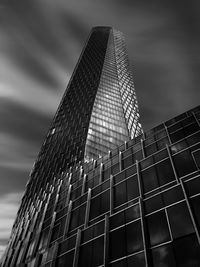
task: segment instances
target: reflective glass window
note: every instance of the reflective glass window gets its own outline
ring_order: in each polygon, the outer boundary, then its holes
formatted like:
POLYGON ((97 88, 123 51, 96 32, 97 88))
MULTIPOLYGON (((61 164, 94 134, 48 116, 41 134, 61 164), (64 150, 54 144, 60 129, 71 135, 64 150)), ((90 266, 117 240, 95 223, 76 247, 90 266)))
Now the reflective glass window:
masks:
POLYGON ((194 234, 181 238, 178 239, 173 242, 173 245, 175 253, 176 263, 178 267, 199 267, 200 265, 200 248, 195 234, 194 234))
POLYGON ((180 177, 190 173, 191 172, 195 171, 197 169, 193 159, 189 150, 185 150, 187 151, 184 151, 175 155, 174 158, 174 162, 178 176, 180 177))
POLYGON ((198 196, 196 197, 191 199, 191 202, 194 213, 194 216, 196 220, 199 227, 200 227, 200 196, 198 196))
POLYGON ((184 198, 183 192, 181 187, 179 186, 175 186, 177 187, 174 187, 169 190, 163 192, 162 195, 165 206, 171 205, 171 204, 181 200, 184 198))
POLYGON ((145 259, 144 254, 145 253, 140 253, 138 254, 137 254, 127 258, 128 267, 134 267, 132 266, 142 267, 146 267, 145 259))
POLYGON ((111 232, 110 235, 110 246, 109 244, 110 252, 110 258, 111 260, 115 260, 116 259, 124 256, 125 254, 126 256, 126 235, 125 228, 123 227, 111 232))
POLYGON ((55 266, 58 267, 65 267, 66 265, 66 261, 70 267, 71 266, 73 265, 74 251, 75 250, 71 251, 61 256, 56 259, 56 263, 55 266))
POLYGON ((177 267, 176 262, 173 251, 173 248, 171 247, 171 243, 170 245, 166 245, 158 247, 159 248, 152 249, 153 266, 156 267, 162 267, 166 266, 171 267, 177 267))
POLYGON ((147 221, 149 232, 150 240, 150 244, 153 246, 167 241, 171 239, 170 238, 168 226, 165 212, 164 211, 160 211, 158 212, 153 214, 149 216, 147 216, 147 221))
POLYGON ((158 182, 157 177, 155 166, 151 166, 153 167, 150 167, 146 169, 141 172, 142 176, 143 185, 144 187, 144 191, 145 193, 154 189, 158 187, 159 186, 158 182))
POLYGON ((194 230, 190 216, 187 206, 185 202, 182 202, 180 203, 168 208, 167 210, 169 218, 169 220, 172 232, 173 238, 177 238, 191 233, 195 231, 194 230))
POLYGON ((156 165, 156 169, 158 177, 159 183, 160 187, 161 186, 165 184, 174 180, 175 178, 171 163, 169 159, 167 159, 157 164, 156 165))
POLYGON ((137 221, 130 224, 126 225, 126 234, 127 250, 127 254, 131 254, 137 251, 139 251, 143 249, 142 235, 141 224, 140 220, 137 221))
POLYGON ((187 191, 189 196, 192 196, 196 194, 200 193, 200 176, 198 176, 198 177, 186 182, 185 185, 187 191))

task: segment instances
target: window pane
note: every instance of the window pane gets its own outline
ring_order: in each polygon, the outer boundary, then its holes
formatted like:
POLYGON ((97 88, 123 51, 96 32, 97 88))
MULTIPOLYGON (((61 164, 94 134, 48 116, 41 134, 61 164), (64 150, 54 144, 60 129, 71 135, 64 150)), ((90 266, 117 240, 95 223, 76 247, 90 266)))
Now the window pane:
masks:
POLYGON ((139 254, 132 256, 127 259, 128 265, 128 267, 146 267, 145 259, 144 254, 145 253, 139 253, 139 254))
POLYGON ((139 251, 143 249, 142 234, 141 228, 141 224, 140 220, 138 221, 137 221, 127 225, 126 228, 127 247, 127 254, 131 254, 131 253, 139 251))
POLYGON ((127 223, 135 219, 139 218, 140 214, 140 212, 139 205, 135 205, 129 208, 124 211, 125 213, 125 217, 126 223, 127 223))
POLYGON ((146 200, 145 200, 144 204, 145 208, 145 213, 147 214, 159 209, 161 209, 164 205, 163 206, 163 201, 160 193, 159 195, 157 195, 146 200))
POLYGON ((176 238, 192 233, 194 230, 190 216, 187 206, 185 202, 181 202, 183 203, 180 203, 167 209, 168 215, 173 237, 176 238))
POLYGON ((56 263, 56 267, 66 267, 66 261, 68 264, 68 266, 72 266, 73 264, 74 250, 70 252, 65 254, 62 256, 58 258, 57 257, 56 263))
POLYGON ((163 266, 175 267, 177 266, 175 260, 173 251, 171 245, 167 245, 163 246, 156 248, 152 250, 153 262, 153 266, 156 267, 165 267, 163 266))
POLYGON ((199 193, 200 191, 200 176, 198 176, 198 177, 189 181, 185 183, 186 188, 189 195, 190 196, 192 196, 199 193))
POLYGON ((126 182, 127 190, 127 195, 128 201, 139 196, 139 194, 138 181, 136 176, 134 176, 130 177, 126 182))
POLYGON ((158 183, 157 178, 156 171, 154 166, 151 167, 142 171, 142 178, 144 187, 144 191, 145 193, 158 187, 159 186, 158 183))
MULTIPOLYGON (((94 267, 92 266, 98 266, 102 264, 103 264, 104 248, 104 240, 102 236, 101 238, 95 239, 92 243, 93 252, 92 257, 92 265, 90 266, 94 267)), ((84 264, 86 263, 84 262, 82 262, 82 266, 88 266, 84 264)))
POLYGON ((177 186, 171 189, 166 191, 162 194, 165 206, 171 205, 172 203, 182 200, 184 197, 183 192, 180 186, 177 186))
POLYGON ((193 208, 195 218, 196 218, 199 228, 200 226, 200 196, 198 196, 196 197, 191 199, 191 203, 193 208))
POLYGON ((158 177, 160 186, 161 186, 174 180, 175 179, 173 170, 169 159, 167 159, 157 164, 156 167, 158 177))
POLYGON ((147 217, 147 223, 149 228, 150 242, 152 246, 168 241, 170 238, 168 226, 165 213, 164 211, 160 211, 147 217))
POLYGON ((174 161, 177 173, 179 177, 183 176, 192 172, 196 170, 197 169, 192 157, 189 151, 188 150, 183 152, 182 152, 174 156, 174 161))
POLYGON ((127 183, 123 182, 119 184, 114 187, 114 203, 115 207, 120 205, 124 203, 125 201, 126 203, 126 184, 127 183))
POLYGON ((173 241, 175 253, 175 257, 177 261, 177 266, 184 267, 199 267, 200 265, 200 250, 195 233, 186 237, 179 239, 177 239, 174 243, 173 241))
POLYGON ((110 233, 110 259, 113 260, 114 260, 123 256, 126 254, 126 241, 125 237, 126 235, 125 228, 123 227, 110 233))

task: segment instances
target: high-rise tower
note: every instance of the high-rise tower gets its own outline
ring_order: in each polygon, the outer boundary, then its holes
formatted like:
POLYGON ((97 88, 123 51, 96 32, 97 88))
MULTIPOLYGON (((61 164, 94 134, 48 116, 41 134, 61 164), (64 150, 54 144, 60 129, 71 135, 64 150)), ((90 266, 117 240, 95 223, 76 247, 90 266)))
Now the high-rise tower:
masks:
MULTIPOLYGON (((109 27, 95 27, 92 30, 86 43, 54 118, 30 175, 20 209, 13 229, 23 221, 32 208, 34 209, 40 203, 40 209, 45 209, 44 201, 41 202, 44 196, 47 202, 47 196, 46 191, 50 186, 52 191, 56 181, 66 173, 70 168, 79 166, 85 162, 91 162, 107 154, 109 150, 115 149, 124 142, 140 134, 142 130, 139 118, 138 106, 134 88, 132 76, 129 70, 128 59, 125 47, 124 39, 122 33, 109 27)), ((27 256, 25 251, 23 255, 16 255, 10 263, 13 267, 16 263, 24 262, 27 256)), ((18 244, 20 252, 25 249, 21 249, 23 245, 21 240, 18 244)), ((29 231, 29 240, 32 235, 29 231)), ((50 216, 54 216, 50 211, 50 216)), ((24 233, 23 238, 27 235, 24 233)))

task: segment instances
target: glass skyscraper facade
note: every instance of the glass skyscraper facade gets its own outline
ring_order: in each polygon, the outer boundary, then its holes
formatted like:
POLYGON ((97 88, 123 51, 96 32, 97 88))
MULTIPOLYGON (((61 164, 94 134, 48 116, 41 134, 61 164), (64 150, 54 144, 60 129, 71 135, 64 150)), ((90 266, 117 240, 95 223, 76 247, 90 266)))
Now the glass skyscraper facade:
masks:
POLYGON ((93 267, 97 266, 128 267, 164 267, 200 267, 200 261, 200 136, 200 106, 188 111, 148 131, 143 133, 139 122, 138 109, 131 75, 128 70, 128 62, 124 47, 124 41, 121 33, 108 27, 98 27, 93 29, 78 63, 67 90, 62 100, 30 176, 12 232, 10 240, 2 261, 2 267, 19 266, 34 267, 38 266, 73 267, 93 267), (123 132, 119 126, 124 126, 123 132))

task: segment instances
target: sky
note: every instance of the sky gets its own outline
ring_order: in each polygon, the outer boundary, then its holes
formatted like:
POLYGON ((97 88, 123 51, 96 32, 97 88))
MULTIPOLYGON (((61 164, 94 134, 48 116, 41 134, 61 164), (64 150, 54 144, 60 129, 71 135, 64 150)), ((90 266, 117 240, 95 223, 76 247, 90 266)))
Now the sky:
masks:
POLYGON ((142 125, 145 131, 146 130, 199 104, 200 94, 199 86, 200 82, 200 39, 199 35, 200 5, 200 0, 162 0, 69 0, 0 0, 0 128, 0 257, 4 250, 15 218, 30 170, 38 153, 51 121, 61 99, 88 35, 93 26, 111 26, 123 32, 125 36, 128 53, 138 99, 142 125))

